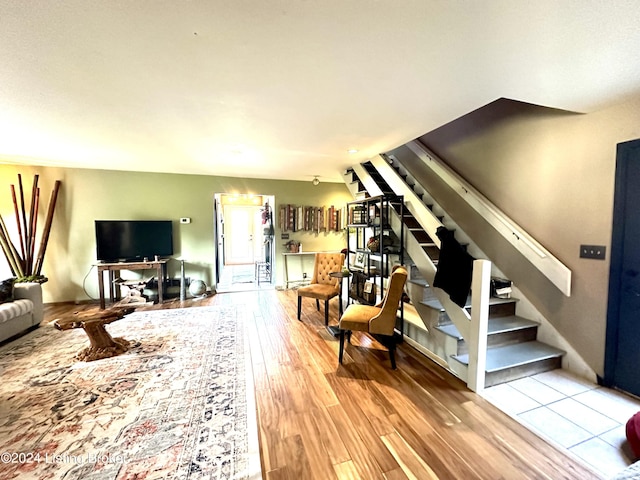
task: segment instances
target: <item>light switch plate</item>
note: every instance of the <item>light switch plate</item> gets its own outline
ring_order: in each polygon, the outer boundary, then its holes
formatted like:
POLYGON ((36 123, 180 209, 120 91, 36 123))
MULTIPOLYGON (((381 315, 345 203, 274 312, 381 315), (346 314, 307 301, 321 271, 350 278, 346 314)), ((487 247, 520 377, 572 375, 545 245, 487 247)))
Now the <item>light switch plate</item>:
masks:
POLYGON ((606 255, 606 246, 594 245, 580 245, 580 258, 599 259, 604 260, 606 255))

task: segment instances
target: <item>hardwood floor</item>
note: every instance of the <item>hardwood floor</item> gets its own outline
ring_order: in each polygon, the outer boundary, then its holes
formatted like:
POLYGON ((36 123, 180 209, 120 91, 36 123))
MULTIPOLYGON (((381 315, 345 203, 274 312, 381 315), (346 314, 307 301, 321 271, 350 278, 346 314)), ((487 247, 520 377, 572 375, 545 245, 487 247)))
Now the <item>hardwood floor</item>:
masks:
MULTIPOLYGON (((338 366, 338 341, 325 330, 323 311, 317 312, 314 301, 303 299, 302 322, 296 319, 296 295, 294 290, 282 291, 261 291, 220 294, 202 300, 172 301, 151 308, 177 308, 210 305, 235 305, 249 310, 249 332, 255 387, 263 478, 267 480, 294 479, 457 479, 596 479, 600 477, 572 457, 550 445, 479 396, 468 390, 463 383, 407 345, 400 345, 397 354, 398 370, 391 370, 386 349, 365 335, 354 331, 351 345, 346 346, 344 365, 338 366)), ((70 312, 98 307, 57 304, 45 307, 46 321, 70 312)), ((332 300, 330 316, 334 323, 338 313, 337 302, 332 300)))

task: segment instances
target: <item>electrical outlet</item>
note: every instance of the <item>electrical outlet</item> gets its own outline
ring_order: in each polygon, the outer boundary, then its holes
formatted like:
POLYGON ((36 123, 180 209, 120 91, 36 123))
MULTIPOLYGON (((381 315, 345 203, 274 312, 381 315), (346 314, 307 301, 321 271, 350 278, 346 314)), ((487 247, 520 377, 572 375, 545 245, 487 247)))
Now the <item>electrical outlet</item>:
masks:
POLYGON ((191 223, 191 218, 187 217, 184 217, 180 218, 180 223, 184 224, 188 224, 191 223))
POLYGON ((599 259, 604 260, 606 253, 606 246, 592 245, 580 245, 580 258, 599 259))
POLYGON ((307 272, 303 273, 303 279, 306 279, 307 277, 307 273, 305 273, 307 272))

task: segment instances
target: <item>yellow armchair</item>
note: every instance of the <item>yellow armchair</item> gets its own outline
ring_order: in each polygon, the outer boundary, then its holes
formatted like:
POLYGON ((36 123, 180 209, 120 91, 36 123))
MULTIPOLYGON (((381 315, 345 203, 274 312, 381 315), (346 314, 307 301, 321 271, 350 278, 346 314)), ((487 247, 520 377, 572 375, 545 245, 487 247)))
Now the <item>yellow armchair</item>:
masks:
POLYGON ((302 296, 316 299, 316 306, 319 312, 320 308, 319 301, 323 299, 325 308, 325 325, 328 325, 329 300, 334 297, 339 295, 340 291, 340 279, 330 277, 329 273, 341 271, 344 264, 345 255, 341 253, 316 253, 315 258, 313 276, 309 285, 298 288, 297 293, 298 298, 297 313, 298 320, 301 320, 301 316, 302 296))
POLYGON ((339 324, 340 343, 339 358, 339 364, 343 363, 344 342, 346 334, 349 342, 353 330, 366 332, 370 334, 388 348, 392 367, 396 369, 395 354, 396 343, 394 337, 394 332, 398 308, 404 291, 404 287, 408 275, 406 269, 402 266, 396 266, 392 273, 389 285, 381 302, 374 306, 354 304, 350 305, 341 317, 339 324))

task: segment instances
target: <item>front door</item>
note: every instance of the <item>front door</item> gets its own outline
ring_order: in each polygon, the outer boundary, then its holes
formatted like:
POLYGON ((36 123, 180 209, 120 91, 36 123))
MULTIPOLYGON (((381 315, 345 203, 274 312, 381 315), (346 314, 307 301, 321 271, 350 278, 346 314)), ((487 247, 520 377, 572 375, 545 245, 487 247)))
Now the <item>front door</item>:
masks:
POLYGON ((254 243, 254 235, 255 215, 256 207, 239 205, 224 205, 224 214, 225 240, 224 244, 225 254, 225 264, 229 265, 248 264, 253 263, 255 254, 254 243))
POLYGON ((640 361, 640 208, 640 139, 618 145, 617 158, 610 273, 609 286, 609 300, 607 316, 607 335, 605 359, 605 383, 640 397, 640 375, 638 371, 640 361))

